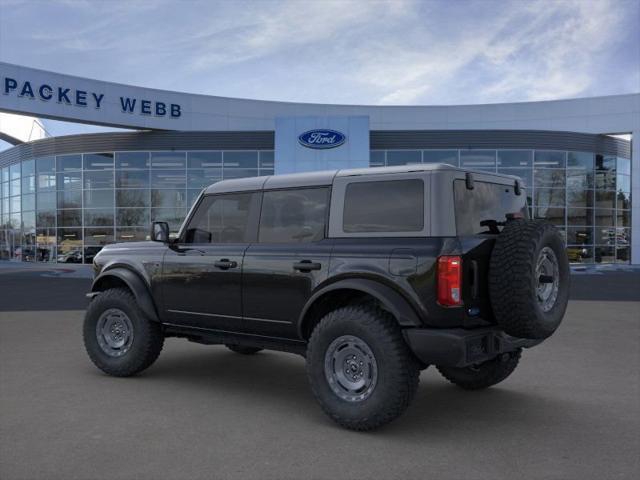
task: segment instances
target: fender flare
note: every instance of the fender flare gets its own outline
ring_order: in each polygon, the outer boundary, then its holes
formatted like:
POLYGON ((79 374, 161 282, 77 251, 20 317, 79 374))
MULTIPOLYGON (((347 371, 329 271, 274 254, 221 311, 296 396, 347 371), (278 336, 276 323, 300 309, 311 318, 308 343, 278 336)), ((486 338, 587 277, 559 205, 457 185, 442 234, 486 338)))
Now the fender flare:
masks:
POLYGON ((304 320, 308 312, 317 301, 326 294, 333 291, 344 289, 361 291, 377 299, 395 318, 400 326, 405 327, 421 327, 422 323, 418 315, 407 299, 387 285, 374 280, 366 279, 346 279, 331 284, 322 288, 314 293, 306 303, 299 317, 298 324, 298 334, 302 339, 304 320))
POLYGON ((124 282, 131 291, 135 297, 138 305, 144 314, 152 321, 160 322, 153 299, 146 284, 139 275, 128 269, 120 267, 105 270, 97 276, 92 283, 91 292, 100 292, 99 283, 107 277, 114 277, 124 282))

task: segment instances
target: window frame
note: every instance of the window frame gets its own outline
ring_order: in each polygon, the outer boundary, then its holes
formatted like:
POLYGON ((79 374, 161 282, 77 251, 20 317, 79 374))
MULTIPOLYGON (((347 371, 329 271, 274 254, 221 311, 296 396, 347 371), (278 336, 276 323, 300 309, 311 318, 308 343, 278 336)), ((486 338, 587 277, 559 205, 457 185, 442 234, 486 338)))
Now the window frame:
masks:
POLYGON ((299 185, 301 186, 267 189, 260 191, 260 205, 256 233, 256 239, 255 243, 262 245, 280 245, 293 244, 298 245, 311 244, 326 240, 329 236, 329 228, 330 214, 332 202, 332 185, 313 185, 305 186, 299 185), (297 242, 268 242, 260 241, 260 227, 262 219, 262 214, 264 202, 264 195, 271 192, 290 191, 310 190, 313 189, 323 189, 327 191, 327 202, 324 217, 323 236, 321 239, 317 240, 297 242))
POLYGON ((430 203, 431 193, 431 172, 418 172, 375 174, 373 170, 370 174, 359 176, 353 176, 335 177, 333 186, 330 204, 329 230, 327 238, 419 238, 431 236, 431 207, 430 203), (343 227, 345 198, 346 190, 349 184, 356 183, 367 183, 391 181, 400 181, 402 180, 421 180, 423 184, 423 200, 424 204, 423 213, 423 228, 419 231, 364 232, 345 232, 343 227))
POLYGON ((183 222, 175 242, 180 245, 189 245, 210 246, 257 243, 258 225, 262 204, 262 190, 238 190, 240 191, 223 192, 219 193, 207 194, 202 193, 189 211, 183 222), (241 242, 237 242, 221 243, 217 242, 203 243, 186 243, 186 236, 188 228, 202 205, 209 197, 226 197, 234 195, 247 195, 245 194, 254 195, 251 207, 249 211, 248 227, 245 236, 245 240, 241 242))

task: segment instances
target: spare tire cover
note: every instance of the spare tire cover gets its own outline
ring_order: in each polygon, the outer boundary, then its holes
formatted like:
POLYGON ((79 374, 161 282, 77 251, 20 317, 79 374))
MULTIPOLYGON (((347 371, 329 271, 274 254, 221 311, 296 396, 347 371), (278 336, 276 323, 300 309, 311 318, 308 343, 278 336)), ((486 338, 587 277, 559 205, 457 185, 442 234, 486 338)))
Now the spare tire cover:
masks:
POLYGON ((549 337, 558 327, 565 313, 569 295, 570 279, 569 264, 563 240, 558 230, 546 221, 521 219, 508 221, 496 241, 491 257, 489 271, 489 288, 491 304, 496 320, 506 333, 515 337, 531 339, 543 339, 549 337))

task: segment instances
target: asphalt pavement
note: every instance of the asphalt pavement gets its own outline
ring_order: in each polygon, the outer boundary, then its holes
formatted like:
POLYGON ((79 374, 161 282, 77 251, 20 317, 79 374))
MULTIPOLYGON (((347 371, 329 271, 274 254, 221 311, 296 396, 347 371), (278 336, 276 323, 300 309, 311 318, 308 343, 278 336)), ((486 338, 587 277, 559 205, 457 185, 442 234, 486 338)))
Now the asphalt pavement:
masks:
POLYGON ((526 351, 516 372, 502 384, 482 392, 467 392, 445 382, 432 367, 423 372, 415 401, 399 420, 373 433, 359 433, 343 430, 324 416, 310 393, 301 356, 265 351, 253 356, 237 355, 220 346, 202 346, 179 339, 168 339, 159 360, 141 376, 125 379, 111 378, 98 371, 87 358, 81 341, 81 325, 89 277, 65 272, 52 273, 46 270, 0 271, 0 479, 259 479, 508 479, 640 479, 640 272, 614 272, 601 275, 575 275, 568 313, 559 331, 539 347, 526 351))

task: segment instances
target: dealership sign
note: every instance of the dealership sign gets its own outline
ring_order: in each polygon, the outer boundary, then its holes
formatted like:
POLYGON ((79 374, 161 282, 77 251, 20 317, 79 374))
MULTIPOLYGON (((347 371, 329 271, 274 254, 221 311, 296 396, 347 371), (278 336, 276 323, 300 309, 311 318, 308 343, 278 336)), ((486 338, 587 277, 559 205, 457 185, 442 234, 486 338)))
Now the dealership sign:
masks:
POLYGON ((329 129, 314 129, 302 133, 298 138, 300 144, 308 148, 317 149, 328 149, 337 147, 345 143, 347 137, 343 133, 329 129))
MULTIPOLYGON (((5 75, 2 79, 2 91, 4 95, 45 102, 54 102, 61 105, 80 107, 90 107, 98 110, 102 108, 106 93, 90 91, 67 85, 55 85, 28 80, 19 80, 5 75)), ((181 116, 181 106, 178 104, 127 96, 118 96, 118 103, 123 113, 143 115, 153 115, 158 117, 177 118, 181 116)))

